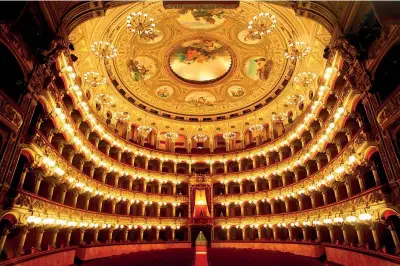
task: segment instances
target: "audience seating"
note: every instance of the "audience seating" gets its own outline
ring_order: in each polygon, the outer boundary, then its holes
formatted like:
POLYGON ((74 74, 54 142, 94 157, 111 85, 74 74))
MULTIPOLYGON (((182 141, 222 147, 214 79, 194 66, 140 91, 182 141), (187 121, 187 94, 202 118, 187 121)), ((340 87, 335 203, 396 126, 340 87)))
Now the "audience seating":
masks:
POLYGON ((137 266, 192 266, 194 259, 195 253, 194 249, 167 249, 165 250, 160 250, 144 251, 127 254, 125 254, 118 256, 112 256, 105 258, 93 260, 86 262, 82 263, 82 266, 109 266, 107 265, 124 266, 132 265, 137 266))
POLYGON ((300 265, 315 266, 319 266, 324 265, 316 259, 309 257, 301 256, 286 252, 272 251, 267 250, 247 249, 223 248, 209 248, 207 251, 209 263, 209 266, 295 266, 300 265))

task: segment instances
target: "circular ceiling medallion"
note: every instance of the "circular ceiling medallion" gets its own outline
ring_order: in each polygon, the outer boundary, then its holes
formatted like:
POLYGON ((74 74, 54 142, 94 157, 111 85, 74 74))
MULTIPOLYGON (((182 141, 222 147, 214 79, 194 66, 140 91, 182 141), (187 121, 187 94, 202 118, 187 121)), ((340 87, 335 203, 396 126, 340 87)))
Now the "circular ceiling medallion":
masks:
POLYGON ((155 75, 156 71, 156 64, 155 60, 149 57, 145 56, 139 56, 129 60, 127 62, 127 66, 133 80, 136 81, 140 81, 147 80, 151 78, 155 75))
POLYGON ((273 65, 273 61, 270 59, 268 59, 264 56, 255 56, 257 57, 252 57, 246 61, 244 68, 245 72, 247 76, 254 80, 266 80, 269 78, 272 71, 273 65))
POLYGON ((157 96, 164 99, 168 98, 172 95, 174 91, 172 87, 168 86, 162 86, 158 88, 157 87, 156 94, 157 96))
POLYGON ((245 92, 244 88, 240 86, 235 85, 230 87, 229 87, 227 91, 230 97, 231 96, 233 98, 239 98, 243 96, 244 96, 245 92))
POLYGON ((186 41, 175 46, 169 56, 169 66, 171 70, 175 75, 175 76, 184 81, 195 84, 208 84, 219 80, 226 76, 230 70, 232 65, 232 56, 228 48, 217 40, 197 38, 192 40, 186 41))

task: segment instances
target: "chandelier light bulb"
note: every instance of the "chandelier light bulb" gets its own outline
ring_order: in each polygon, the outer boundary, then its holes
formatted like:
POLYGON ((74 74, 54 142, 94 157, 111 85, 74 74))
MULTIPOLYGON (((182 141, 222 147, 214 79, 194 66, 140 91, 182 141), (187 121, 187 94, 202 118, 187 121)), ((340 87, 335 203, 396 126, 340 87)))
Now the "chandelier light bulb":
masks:
POLYGON ((140 12, 132 12, 131 14, 127 16, 126 23, 127 28, 131 33, 136 34, 140 37, 138 38, 144 38, 148 37, 154 33, 155 27, 156 25, 154 21, 154 18, 150 17, 149 19, 149 14, 140 12))
POLYGON ((285 51, 284 55, 286 59, 295 61, 296 60, 301 60, 309 55, 311 51, 311 47, 307 45, 304 41, 298 41, 292 42, 294 41, 289 41, 288 43, 289 49, 285 51))
POLYGON ((95 87, 100 86, 106 84, 106 78, 101 75, 97 72, 90 71, 84 73, 84 78, 85 82, 90 84, 91 87, 95 87))
POLYGON ((270 12, 262 13, 262 12, 257 15, 253 16, 252 20, 248 22, 248 37, 255 39, 261 39, 261 37, 267 34, 270 34, 275 29, 277 22, 275 15, 268 13, 270 12))
POLYGON ((90 52, 98 58, 100 59, 109 60, 117 56, 117 50, 114 45, 112 45, 108 42, 99 41, 98 43, 97 41, 93 43, 90 48, 90 52))

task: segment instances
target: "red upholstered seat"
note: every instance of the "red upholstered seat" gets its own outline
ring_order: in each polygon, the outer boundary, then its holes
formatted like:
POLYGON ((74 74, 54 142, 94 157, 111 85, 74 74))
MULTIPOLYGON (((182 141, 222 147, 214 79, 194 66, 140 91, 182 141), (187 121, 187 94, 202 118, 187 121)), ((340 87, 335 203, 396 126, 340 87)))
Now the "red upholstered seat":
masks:
POLYGON ((291 253, 284 252, 263 250, 251 249, 220 248, 212 248, 207 250, 210 266, 267 266, 278 266, 282 265, 287 266, 296 265, 319 266, 323 265, 317 260, 313 258, 302 256, 295 255, 291 253))
POLYGON ((83 266, 102 266, 111 265, 126 266, 130 265, 141 266, 183 266, 192 266, 194 259, 195 254, 194 249, 169 249, 165 250, 157 250, 138 252, 128 254, 124 254, 119 256, 111 256, 106 258, 98 259, 82 263, 83 266))

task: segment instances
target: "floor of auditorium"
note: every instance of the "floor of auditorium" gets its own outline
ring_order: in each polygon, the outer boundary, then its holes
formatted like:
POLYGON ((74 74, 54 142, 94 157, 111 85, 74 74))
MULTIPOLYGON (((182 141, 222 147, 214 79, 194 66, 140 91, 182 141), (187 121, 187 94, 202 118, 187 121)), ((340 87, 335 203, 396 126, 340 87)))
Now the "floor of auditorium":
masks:
POLYGON ((250 249, 218 248, 208 248, 204 246, 198 246, 194 249, 176 249, 158 250, 138 252, 116 256, 112 256, 85 262, 80 265, 85 266, 102 266, 111 265, 126 266, 130 265, 141 266, 295 266, 299 265, 316 266, 339 266, 339 264, 324 262, 314 258, 296 255, 286 252, 262 250, 250 249))

